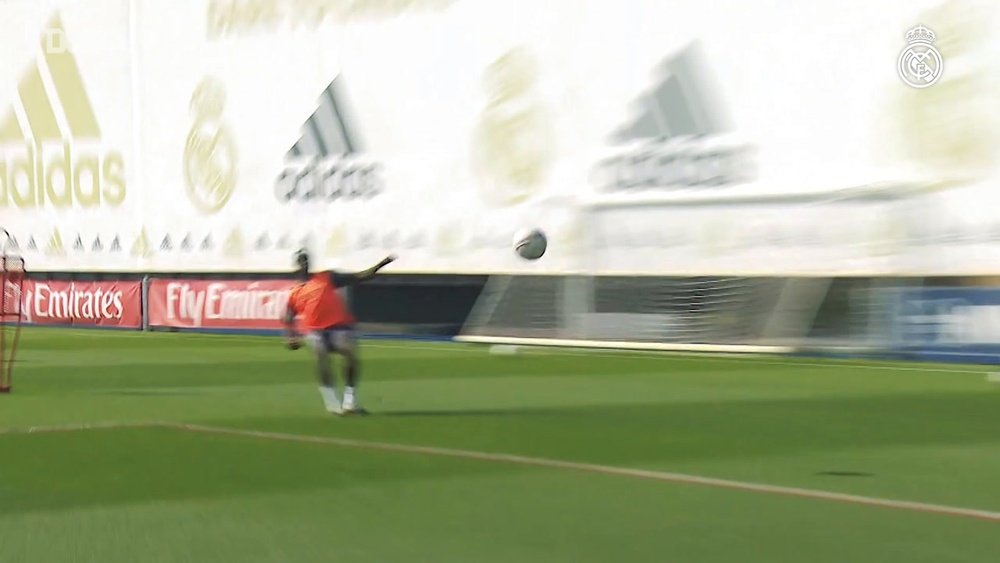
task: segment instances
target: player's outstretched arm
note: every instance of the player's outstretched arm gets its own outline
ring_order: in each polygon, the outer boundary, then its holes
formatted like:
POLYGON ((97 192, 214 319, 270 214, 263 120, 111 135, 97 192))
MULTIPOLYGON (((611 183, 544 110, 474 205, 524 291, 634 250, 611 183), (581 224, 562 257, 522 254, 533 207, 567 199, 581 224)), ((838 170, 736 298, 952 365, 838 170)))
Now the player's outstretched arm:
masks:
POLYGON ((362 283, 372 279, 377 275, 380 270, 393 262, 398 258, 394 255, 389 255, 371 268, 355 273, 344 273, 330 272, 336 286, 341 287, 362 283))

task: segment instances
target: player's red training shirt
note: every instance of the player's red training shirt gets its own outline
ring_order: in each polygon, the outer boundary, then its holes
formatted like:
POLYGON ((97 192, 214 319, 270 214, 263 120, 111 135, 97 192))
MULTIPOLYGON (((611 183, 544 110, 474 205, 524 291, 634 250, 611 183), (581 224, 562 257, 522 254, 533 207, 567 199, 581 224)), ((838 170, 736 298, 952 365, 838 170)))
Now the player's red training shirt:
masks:
POLYGON ((355 324, 355 319, 348 309, 346 304, 339 294, 330 273, 325 272, 312 275, 309 280, 295 287, 289 297, 288 305, 298 316, 299 325, 307 331, 321 330, 333 327, 349 326, 355 324))

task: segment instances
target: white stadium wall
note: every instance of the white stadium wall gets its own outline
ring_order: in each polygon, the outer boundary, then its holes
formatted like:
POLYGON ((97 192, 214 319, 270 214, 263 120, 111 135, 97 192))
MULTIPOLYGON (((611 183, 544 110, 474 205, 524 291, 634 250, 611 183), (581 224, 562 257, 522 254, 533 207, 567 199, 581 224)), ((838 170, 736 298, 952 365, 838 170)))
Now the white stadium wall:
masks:
POLYGON ((13 234, 33 271, 278 271, 290 268, 290 252, 304 243, 327 263, 357 268, 391 251, 402 256, 392 271, 442 273, 597 273, 683 275, 931 275, 1000 273, 1000 224, 995 170, 1000 124, 1000 82, 989 61, 998 59, 998 20, 989 3, 927 0, 789 2, 779 15, 770 11, 771 2, 734 0, 706 5, 701 1, 507 0, 99 0, 6 0, 0 8, 0 181, 0 224, 13 234), (946 71, 934 87, 914 90, 896 73, 907 31, 920 23, 936 31, 946 71), (538 262, 520 261, 510 249, 511 235, 523 227, 542 227, 550 237, 550 251, 538 262))

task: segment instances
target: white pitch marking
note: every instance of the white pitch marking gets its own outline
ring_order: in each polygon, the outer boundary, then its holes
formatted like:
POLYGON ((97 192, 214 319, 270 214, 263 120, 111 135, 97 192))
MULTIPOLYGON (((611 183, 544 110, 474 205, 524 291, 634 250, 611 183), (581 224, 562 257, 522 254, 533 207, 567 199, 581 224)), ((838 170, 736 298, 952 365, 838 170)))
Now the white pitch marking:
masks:
POLYGON ((163 427, 169 427, 169 423, 153 422, 130 422, 102 421, 91 423, 81 423, 58 425, 49 425, 0 428, 0 436, 9 435, 41 434, 54 433, 87 431, 88 430, 121 429, 163 427))
POLYGON ((986 369, 971 369, 937 368, 913 366, 869 365, 830 361, 825 363, 821 362, 803 362, 776 360, 762 360, 758 354, 742 354, 738 355, 718 353, 636 351, 606 352, 565 349, 567 350, 536 350, 543 354, 584 356, 650 358, 657 355, 667 356, 673 359, 691 361, 703 360, 707 361, 730 362, 737 361, 762 365, 851 369, 891 371, 904 371, 934 373, 984 374, 986 369))
POLYGON ((710 487, 877 507, 1000 522, 1000 513, 985 510, 880 498, 792 487, 788 487, 721 479, 694 475, 593 464, 507 454, 351 439, 248 430, 188 424, 168 424, 167 426, 185 431, 282 441, 319 444, 360 449, 445 457, 577 471, 674 483, 706 486, 710 487))
POLYGON ((970 518, 1000 523, 1000 512, 910 501, 887 499, 833 492, 722 479, 686 474, 531 457, 509 454, 329 437, 249 430, 170 422, 105 422, 26 427, 0 428, 0 436, 83 431, 140 428, 159 428, 209 434, 248 437, 258 439, 319 444, 368 450, 444 457, 576 471, 607 475, 743 491, 827 501, 949 516, 970 518))

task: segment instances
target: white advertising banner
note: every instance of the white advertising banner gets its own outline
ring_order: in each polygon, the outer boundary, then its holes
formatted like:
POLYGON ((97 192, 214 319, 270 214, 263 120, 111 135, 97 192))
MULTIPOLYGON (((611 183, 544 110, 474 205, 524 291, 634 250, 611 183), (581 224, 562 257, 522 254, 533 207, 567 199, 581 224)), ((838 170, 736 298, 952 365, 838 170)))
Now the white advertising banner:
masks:
POLYGON ((132 269, 142 265, 128 254, 129 236, 141 226, 141 201, 146 184, 138 173, 139 157, 134 145, 133 82, 128 0, 109 0, 98 2, 4 2, 0 7, 5 32, 0 35, 0 225, 12 234, 31 269, 82 270, 113 268, 132 269))
POLYGON ((96 2, 14 0, 0 5, 4 23, 20 32, 0 38, 0 225, 12 231, 32 270, 277 271, 289 269, 291 252, 305 245, 324 266, 363 267, 391 252, 401 256, 392 271, 448 273, 532 272, 624 272, 648 274, 891 274, 1000 269, 1000 246, 991 240, 993 218, 972 212, 997 198, 990 187, 1000 130, 997 80, 989 62, 997 53, 996 13, 988 3, 909 0, 845 3, 824 0, 776 15, 762 3, 732 0, 707 9, 702 1, 517 0, 104 0, 96 2), (530 263, 514 256, 510 238, 522 227, 542 227, 551 240, 544 258, 530 263), (870 185, 936 190, 930 195, 803 199, 792 194, 832 194, 870 185), (958 252, 951 232, 958 223, 974 237, 958 252))

